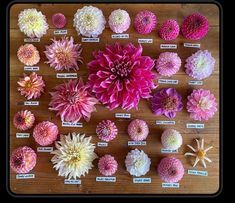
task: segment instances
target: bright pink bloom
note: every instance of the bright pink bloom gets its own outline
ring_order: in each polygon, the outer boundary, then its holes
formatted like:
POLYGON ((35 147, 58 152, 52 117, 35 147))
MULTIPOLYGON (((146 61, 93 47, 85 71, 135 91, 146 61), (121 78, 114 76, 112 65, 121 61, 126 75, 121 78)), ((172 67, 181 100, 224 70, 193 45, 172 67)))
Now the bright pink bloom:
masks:
POLYGON ((180 28, 176 20, 170 19, 168 20, 167 20, 163 23, 159 29, 159 34, 160 38, 164 39, 162 40, 166 40, 168 41, 173 40, 177 38, 179 34, 180 28))
POLYGON ((108 142, 112 140, 117 136, 118 132, 118 130, 114 122, 113 122, 109 120, 105 120, 101 121, 97 126, 96 129, 97 136, 100 137, 98 138, 104 141, 108 142))
POLYGON ((31 113, 31 111, 26 110, 22 110, 18 112, 14 115, 13 122, 14 126, 18 129, 22 131, 28 130, 29 129, 33 126, 35 119, 34 114, 31 113))
POLYGON ((65 26, 67 22, 67 20, 65 16, 63 15, 65 14, 60 13, 56 13, 54 14, 53 14, 52 18, 52 22, 55 27, 60 29, 61 28, 65 27, 65 26))
POLYGON ((146 139, 149 133, 149 129, 147 123, 143 120, 137 119, 133 119, 135 120, 132 120, 130 124, 128 126, 128 133, 132 140, 137 141, 142 141, 146 139))
POLYGON ((102 156, 99 160, 98 164, 98 168, 101 174, 105 176, 109 176, 113 175, 117 171, 118 165, 117 161, 115 160, 113 156, 109 155, 106 155, 102 156))

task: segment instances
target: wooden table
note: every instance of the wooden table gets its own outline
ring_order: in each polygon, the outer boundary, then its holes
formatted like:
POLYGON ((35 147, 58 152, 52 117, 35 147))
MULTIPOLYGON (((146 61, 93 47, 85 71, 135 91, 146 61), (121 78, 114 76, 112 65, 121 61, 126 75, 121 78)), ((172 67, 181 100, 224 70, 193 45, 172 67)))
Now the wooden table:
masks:
MULTIPOLYGON (((83 120, 84 128, 69 128, 61 127, 61 123, 60 118, 55 116, 55 113, 48 110, 48 105, 50 98, 48 92, 58 84, 63 83, 64 79, 57 79, 55 70, 44 63, 46 59, 44 53, 45 45, 50 44, 50 39, 54 37, 53 33, 54 29, 50 20, 53 13, 60 12, 64 13, 68 20, 66 28, 68 31, 68 36, 73 36, 78 44, 81 42, 81 38, 76 32, 72 25, 73 18, 75 11, 86 4, 14 4, 10 10, 10 106, 10 118, 9 122, 10 126, 10 152, 16 148, 25 145, 29 146, 36 150, 38 146, 32 137, 25 139, 16 139, 17 129, 12 125, 13 116, 16 112, 22 109, 27 109, 32 111, 36 117, 36 123, 47 120, 51 121, 58 125, 61 134, 66 134, 70 132, 84 133, 88 136, 92 136, 92 142, 96 143, 99 141, 95 133, 96 126, 102 119, 111 119, 115 122, 119 130, 118 137, 109 143, 108 147, 104 148, 96 147, 95 152, 100 156, 107 154, 114 155, 119 164, 116 183, 108 183, 96 182, 95 178, 100 175, 97 168, 97 160, 93 161, 95 166, 86 176, 81 178, 83 184, 79 185, 64 185, 64 178, 57 176, 57 172, 53 169, 51 161, 52 156, 48 153, 37 153, 38 157, 38 161, 36 166, 32 172, 35 174, 35 179, 16 180, 16 174, 11 171, 9 189, 16 194, 144 194, 215 194, 220 188, 219 176, 219 106, 217 112, 213 118, 205 123, 205 129, 186 129, 186 123, 194 122, 190 118, 185 108, 177 114, 175 119, 176 123, 174 126, 160 125, 156 125, 156 120, 167 120, 164 116, 158 117, 152 114, 148 101, 140 100, 138 111, 131 110, 131 119, 114 119, 115 113, 127 112, 119 108, 112 111, 107 110, 103 105, 97 105, 97 112, 93 113, 91 121, 87 123, 83 120), (17 17, 20 11, 26 8, 35 8, 42 11, 46 16, 50 27, 46 35, 43 36, 40 43, 34 43, 40 52, 41 59, 39 64, 40 70, 38 74, 43 76, 46 84, 45 92, 39 100, 41 106, 27 106, 18 105, 19 102, 25 101, 25 98, 18 93, 17 88, 17 80, 24 72, 23 65, 17 58, 16 53, 20 45, 24 44, 25 35, 21 33, 17 25, 17 17), (126 145, 129 138, 127 134, 127 126, 132 118, 144 119, 148 124, 150 128, 150 133, 147 139, 147 146, 137 147, 144 150, 152 160, 151 169, 145 177, 151 177, 152 184, 133 184, 133 177, 129 175, 125 168, 124 161, 128 151, 135 148, 126 145), (160 153, 161 146, 160 139, 163 130, 172 127, 180 132, 183 137, 183 145, 179 150, 179 154, 171 154, 181 160, 185 168, 185 174, 183 178, 180 182, 180 188, 162 188, 160 178, 156 172, 156 167, 161 158, 170 155, 160 153), (214 163, 209 164, 207 169, 208 173, 207 177, 188 175, 187 170, 192 168, 193 159, 182 156, 187 150, 186 144, 195 144, 193 138, 205 138, 205 144, 214 146, 208 155, 214 163)), ((170 79, 180 80, 178 85, 164 85, 160 84, 158 88, 165 87, 174 87, 182 94, 185 107, 187 97, 193 89, 200 88, 209 89, 216 97, 219 104, 219 8, 213 4, 103 4, 92 4, 103 10, 106 20, 113 9, 123 8, 129 12, 132 22, 130 28, 126 33, 130 34, 130 39, 112 39, 110 34, 113 34, 109 28, 106 28, 100 38, 100 43, 82 43, 84 63, 77 73, 86 81, 87 79, 87 72, 86 63, 92 60, 92 51, 104 48, 106 44, 113 44, 116 40, 123 44, 131 42, 137 45, 137 38, 153 38, 153 44, 143 44, 144 49, 143 54, 151 56, 153 58, 157 58, 160 52, 169 51, 158 48, 161 43, 166 43, 157 36, 156 30, 147 36, 143 36, 136 33, 133 27, 133 20, 138 11, 145 9, 153 11, 157 15, 158 21, 157 29, 166 19, 175 18, 180 25, 184 17, 194 12, 200 12, 208 17, 210 25, 210 30, 206 37, 197 43, 201 43, 201 50, 208 49, 216 60, 215 70, 212 76, 204 80, 202 86, 189 86, 187 81, 192 80, 184 71, 184 67, 185 59, 198 50, 194 48, 185 48, 182 43, 191 41, 184 39, 181 35, 173 42, 178 45, 177 52, 182 60, 182 66, 179 72, 170 79)), ((196 168, 198 170, 205 170, 200 163, 196 168)), ((32 133, 32 129, 26 132, 32 133)))

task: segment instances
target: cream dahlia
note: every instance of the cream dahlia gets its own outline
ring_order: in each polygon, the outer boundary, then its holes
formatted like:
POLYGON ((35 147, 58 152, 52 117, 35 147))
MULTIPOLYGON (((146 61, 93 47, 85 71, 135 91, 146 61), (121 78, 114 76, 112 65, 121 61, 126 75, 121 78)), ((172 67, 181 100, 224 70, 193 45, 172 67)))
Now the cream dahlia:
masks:
POLYGON ((39 52, 36 47, 32 44, 26 44, 21 46, 20 46, 17 52, 17 56, 20 61, 21 62, 26 65, 31 66, 35 65, 36 64, 40 61, 40 57, 39 52))

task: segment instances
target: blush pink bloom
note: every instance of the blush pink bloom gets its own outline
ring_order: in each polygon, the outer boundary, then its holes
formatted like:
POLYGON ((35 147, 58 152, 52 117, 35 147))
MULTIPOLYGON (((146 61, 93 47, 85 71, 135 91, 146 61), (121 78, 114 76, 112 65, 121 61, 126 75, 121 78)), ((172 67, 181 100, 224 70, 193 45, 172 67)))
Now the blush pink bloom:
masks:
POLYGON ((137 141, 142 141, 146 139, 149 133, 149 129, 147 123, 143 120, 137 119, 133 119, 135 120, 132 120, 130 124, 128 126, 128 134, 131 138, 132 140, 137 141))
POLYGON ((180 30, 180 28, 176 20, 170 19, 168 20, 167 20, 163 23, 159 29, 159 35, 161 39, 168 41, 176 39, 178 37, 180 30))
POLYGON ((52 18, 52 22, 55 27, 60 29, 61 28, 65 27, 65 26, 67 22, 67 20, 65 16, 63 15, 65 14, 60 13, 56 13, 54 14, 53 14, 52 18))
POLYGON ((118 133, 118 130, 114 122, 113 122, 109 120, 104 120, 102 121, 97 125, 96 129, 96 133, 100 140, 101 139, 103 141, 109 142, 110 141, 114 139, 114 137, 115 139, 118 133))
POLYGON ((110 176, 116 173, 118 167, 118 163, 117 162, 114 158, 113 156, 109 155, 105 155, 103 156, 99 159, 98 166, 99 171, 102 175, 106 176, 110 176))
POLYGON ((40 57, 39 52, 36 47, 32 44, 27 44, 20 46, 17 52, 17 56, 19 60, 19 61, 28 66, 32 66, 36 64, 40 61, 40 57))
POLYGON ((33 126, 35 119, 34 113, 33 115, 31 112, 31 111, 26 110, 22 110, 18 112, 14 115, 13 122, 14 126, 19 130, 24 131, 29 129, 33 126))

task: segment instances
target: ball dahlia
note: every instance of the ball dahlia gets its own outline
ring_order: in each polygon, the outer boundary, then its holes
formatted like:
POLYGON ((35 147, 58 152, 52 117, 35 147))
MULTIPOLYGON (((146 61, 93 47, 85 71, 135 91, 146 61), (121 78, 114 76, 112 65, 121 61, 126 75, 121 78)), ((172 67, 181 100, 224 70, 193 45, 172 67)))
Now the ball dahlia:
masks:
POLYGON ((133 108, 137 109, 140 98, 150 98, 151 89, 155 88, 154 81, 155 75, 151 71, 154 66, 154 61, 150 57, 141 55, 143 50, 141 44, 137 48, 132 44, 130 43, 123 46, 116 42, 114 46, 107 46, 104 51, 93 52, 95 59, 88 63, 89 74, 88 81, 88 85, 95 96, 101 103, 105 105, 111 110, 120 107, 126 110, 129 110, 133 108))
POLYGON ((78 62, 82 63, 82 59, 81 54, 82 51, 81 44, 75 44, 74 41, 73 37, 67 38, 69 37, 62 37, 62 39, 60 40, 52 39, 52 44, 48 46, 46 46, 46 51, 44 51, 45 54, 47 59, 49 60, 45 62, 48 64, 57 71, 68 70, 77 70, 79 69, 78 64, 78 62))
POLYGON ((114 158, 113 156, 109 155, 105 154, 107 155, 102 156, 99 160, 98 164, 98 168, 100 173, 105 176, 110 176, 116 173, 118 167, 118 163, 117 162, 114 158))
POLYGON ((160 27, 158 32, 161 39, 168 41, 176 39, 178 37, 180 30, 180 28, 176 20, 170 19, 163 22, 163 23, 160 27))
POLYGON ((90 96, 87 90, 87 86, 83 84, 82 78, 78 80, 70 80, 69 82, 62 84, 58 85, 54 88, 54 92, 51 92, 51 100, 49 104, 50 110, 55 111, 57 112, 57 116, 60 116, 62 121, 71 122, 77 122, 82 118, 84 118, 87 122, 90 120, 91 114, 92 112, 96 111, 95 104, 99 103, 98 102, 94 97, 90 96))
POLYGON ((31 111, 26 110, 22 110, 18 112, 14 115, 13 122, 14 126, 19 130, 24 131, 29 129, 33 126, 35 119, 35 117, 33 113, 31 113, 31 111))
POLYGON ((21 46, 20 46, 17 52, 17 56, 20 62, 21 62, 26 65, 31 66, 32 66, 36 64, 40 61, 40 57, 39 52, 36 47, 32 44, 26 44, 21 46))
POLYGON ((96 129, 96 133, 100 140, 101 139, 103 141, 109 142, 110 141, 114 139, 114 137, 115 139, 118 133, 118 130, 114 122, 113 122, 109 120, 104 120, 102 121, 97 125, 96 129))
POLYGON ((176 130, 172 129, 166 129, 162 134, 161 138, 161 142, 163 146, 163 148, 168 149, 175 150, 179 149, 182 144, 183 139, 182 138, 181 134, 176 130))
POLYGON ((189 94, 188 98, 187 106, 187 110, 190 114, 190 116, 192 119, 200 121, 207 120, 210 118, 212 118, 217 110, 217 105, 215 96, 208 90, 200 89, 196 89, 198 90, 193 90, 193 91, 190 96, 189 94))
POLYGON ((135 120, 132 120, 128 126, 128 134, 131 138, 132 140, 137 141, 142 141, 146 139, 149 133, 149 129, 147 123, 143 120, 137 119, 133 119, 135 120))
POLYGON ((67 22, 67 20, 65 16, 63 15, 65 14, 60 13, 56 13, 54 14, 53 14, 52 18, 52 22, 55 27, 60 29, 61 28, 65 27, 65 26, 67 22))

